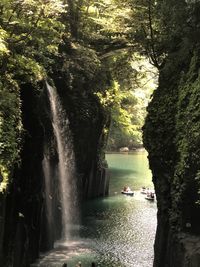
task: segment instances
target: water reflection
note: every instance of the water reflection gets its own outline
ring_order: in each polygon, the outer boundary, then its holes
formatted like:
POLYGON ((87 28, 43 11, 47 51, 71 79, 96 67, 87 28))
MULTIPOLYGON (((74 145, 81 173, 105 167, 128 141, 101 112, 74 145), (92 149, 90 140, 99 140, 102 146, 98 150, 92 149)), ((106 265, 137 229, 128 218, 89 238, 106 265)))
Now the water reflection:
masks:
POLYGON ((46 255, 34 266, 47 267, 56 266, 61 267, 63 262, 67 262, 70 267, 76 266, 77 262, 81 261, 83 267, 90 267, 92 260, 96 262, 97 266, 106 267, 148 267, 153 266, 153 247, 156 225, 156 202, 149 202, 139 190, 142 184, 152 188, 151 174, 148 168, 148 163, 145 155, 137 154, 125 156, 120 154, 116 155, 108 155, 108 160, 111 167, 111 176, 110 197, 87 201, 82 207, 82 224, 80 227, 80 237, 76 240, 66 243, 57 243, 55 249, 46 255), (120 192, 124 184, 128 184, 136 193, 133 197, 124 196, 120 192))
POLYGON ((131 267, 148 267, 153 265, 153 242, 155 233, 156 221, 156 204, 146 201, 139 191, 136 192, 134 197, 128 197, 120 195, 115 196, 102 200, 101 207, 102 209, 93 210, 93 214, 90 212, 87 222, 88 228, 84 235, 89 234, 90 238, 94 241, 94 248, 97 253, 97 261, 100 266, 113 266, 124 267, 122 266, 131 267))

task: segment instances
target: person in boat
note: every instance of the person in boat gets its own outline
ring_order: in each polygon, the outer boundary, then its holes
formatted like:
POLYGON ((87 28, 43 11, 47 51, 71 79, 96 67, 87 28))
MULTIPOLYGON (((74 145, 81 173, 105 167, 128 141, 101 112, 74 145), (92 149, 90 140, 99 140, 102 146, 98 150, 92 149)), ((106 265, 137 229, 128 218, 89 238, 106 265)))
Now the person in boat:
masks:
POLYGON ((126 192, 127 190, 127 186, 124 186, 123 191, 126 192))
POLYGON ((124 186, 123 190, 124 192, 128 192, 131 191, 130 187, 128 186, 124 186))
POLYGON ((154 199, 154 193, 150 191, 151 192, 147 192, 147 197, 153 199, 154 199))
POLYGON ((154 193, 152 192, 151 191, 150 196, 153 200, 154 196, 154 193))

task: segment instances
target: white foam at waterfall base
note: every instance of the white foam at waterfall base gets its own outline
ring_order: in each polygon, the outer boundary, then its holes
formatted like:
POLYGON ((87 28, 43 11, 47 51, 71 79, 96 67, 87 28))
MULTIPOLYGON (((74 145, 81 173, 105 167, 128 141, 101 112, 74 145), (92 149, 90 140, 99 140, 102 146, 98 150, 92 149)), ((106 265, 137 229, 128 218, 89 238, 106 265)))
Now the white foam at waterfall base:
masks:
POLYGON ((57 164, 58 171, 59 191, 61 207, 62 225, 62 239, 65 240, 72 238, 73 227, 72 226, 77 223, 78 218, 77 197, 77 191, 75 169, 75 161, 72 142, 71 133, 69 127, 69 122, 60 100, 55 88, 51 86, 47 82, 47 87, 50 105, 52 117, 52 125, 55 138, 56 142, 56 146, 58 157, 58 166, 57 164))

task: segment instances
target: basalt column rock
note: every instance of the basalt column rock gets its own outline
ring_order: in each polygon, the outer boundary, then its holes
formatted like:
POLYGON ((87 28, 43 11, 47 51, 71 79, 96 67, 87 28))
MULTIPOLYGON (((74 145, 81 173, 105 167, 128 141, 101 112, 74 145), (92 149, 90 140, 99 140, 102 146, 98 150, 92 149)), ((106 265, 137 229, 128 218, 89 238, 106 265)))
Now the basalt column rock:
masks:
POLYGON ((51 76, 57 89, 64 107, 68 116, 73 137, 77 171, 79 182, 81 198, 86 199, 106 195, 108 194, 108 184, 107 165, 105 161, 105 156, 103 151, 106 140, 106 134, 104 130, 108 129, 110 120, 109 114, 106 113, 98 98, 96 93, 105 90, 110 85, 111 77, 109 77, 109 73, 100 61, 93 50, 84 48, 78 44, 73 44, 68 51, 60 49, 64 57, 58 59, 57 63, 58 65, 51 76))
POLYGON ((21 165, 14 167, 13 178, 8 191, 5 202, 5 219, 3 243, 3 258, 4 266, 24 267, 29 265, 29 263, 39 256, 40 245, 41 221, 41 217, 43 206, 43 175, 41 162, 43 158, 43 128, 38 114, 39 98, 38 91, 30 85, 24 85, 21 91, 22 109, 22 116, 24 132, 21 155, 21 165))
POLYGON ((80 92, 75 90, 73 93, 67 90, 65 86, 55 83, 62 96, 62 99, 68 115, 70 123, 70 127, 73 135, 75 156, 76 160, 77 173, 79 181, 80 192, 83 199, 92 198, 100 196, 104 196, 108 194, 108 187, 109 177, 107 174, 107 165, 103 151, 105 140, 104 128, 109 126, 109 118, 101 106, 98 100, 94 95, 90 93, 80 96, 80 92))
POLYGON ((155 242, 155 252, 154 267, 187 267, 191 266, 196 267, 200 265, 199 240, 200 231, 198 226, 200 223, 200 207, 198 203, 199 199, 198 193, 199 187, 199 180, 200 160, 199 155, 200 139, 199 135, 200 129, 199 121, 200 117, 199 75, 200 57, 199 49, 195 49, 192 54, 188 54, 183 58, 176 62, 176 58, 168 56, 165 66, 160 70, 159 85, 148 108, 148 114, 144 128, 144 144, 149 153, 149 163, 152 170, 154 183, 157 196, 158 212, 158 224, 155 242))
MULTIPOLYGON (((45 80, 38 85, 23 84, 20 89, 22 105, 21 107, 23 128, 24 130, 22 138, 21 161, 19 165, 15 166, 7 194, 3 199, 0 198, 3 208, 0 213, 0 226, 2 230, 0 237, 0 256, 3 256, 0 260, 4 267, 27 267, 38 258, 41 251, 46 251, 52 248, 54 241, 61 237, 61 225, 60 221, 61 215, 59 202, 60 196, 56 179, 57 175, 55 168, 59 161, 56 149, 56 141, 53 137, 53 131, 51 121, 50 107, 47 95, 45 80), (45 183, 43 165, 45 157, 45 146, 47 149, 47 156, 50 166, 50 171, 52 175, 50 184, 53 189, 51 193, 47 196, 44 189, 45 183), (48 197, 54 203, 52 208, 54 216, 55 222, 48 224, 47 211, 45 208, 45 198, 48 197), (55 231, 49 235, 48 230, 50 227, 55 231)), ((59 51, 63 54, 55 58, 54 65, 49 67, 49 76, 48 80, 52 86, 56 87, 63 109, 69 119, 69 126, 72 136, 74 146, 75 162, 77 170, 78 189, 79 191, 78 195, 82 199, 92 198, 108 194, 108 185, 107 166, 105 160, 103 151, 106 135, 106 131, 109 125, 109 114, 107 114, 102 106, 96 93, 105 90, 109 86, 110 78, 108 73, 103 68, 94 51, 77 45, 70 51, 59 51)))

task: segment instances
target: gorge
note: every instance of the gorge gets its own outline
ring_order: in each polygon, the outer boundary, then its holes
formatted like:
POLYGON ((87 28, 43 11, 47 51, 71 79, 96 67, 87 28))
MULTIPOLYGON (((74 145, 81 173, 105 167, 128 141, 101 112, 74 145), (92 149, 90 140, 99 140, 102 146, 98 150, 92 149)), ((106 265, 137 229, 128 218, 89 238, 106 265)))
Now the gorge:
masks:
POLYGON ((107 196, 109 192, 109 178, 107 164, 105 159, 106 143, 115 148, 130 146, 131 150, 141 144, 141 136, 143 133, 143 144, 147 151, 157 198, 157 227, 154 249, 154 267, 198 267, 200 263, 199 235, 200 211, 199 201, 200 179, 200 160, 199 149, 200 113, 199 90, 200 46, 199 42, 200 26, 199 16, 200 8, 200 1, 170 0, 148 1, 126 0, 73 1, 51 0, 5 0, 0 5, 0 193, 0 265, 4 267, 28 267, 38 259, 40 254, 52 249, 56 240, 66 240, 78 234, 79 218, 78 214, 79 204, 88 200, 107 196), (144 88, 149 77, 146 73, 151 73, 150 81, 159 80, 155 88, 144 88), (155 72, 144 63, 147 59, 154 68, 155 72), (147 94, 152 96, 146 110, 147 94), (110 125, 114 134, 109 136, 110 125), (143 119, 146 114, 146 119, 142 130, 143 119))

